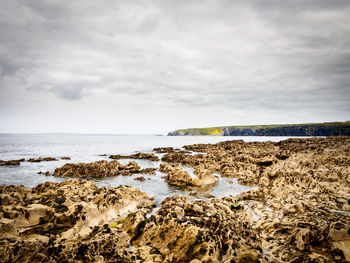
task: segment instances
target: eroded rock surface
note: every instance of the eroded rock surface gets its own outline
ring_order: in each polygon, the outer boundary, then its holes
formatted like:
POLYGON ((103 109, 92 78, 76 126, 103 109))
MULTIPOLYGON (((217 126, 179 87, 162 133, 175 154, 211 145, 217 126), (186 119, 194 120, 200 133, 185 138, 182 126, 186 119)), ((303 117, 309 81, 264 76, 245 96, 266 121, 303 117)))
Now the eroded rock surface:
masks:
POLYGON ((246 143, 242 141, 230 141, 213 144, 201 144, 185 146, 186 150, 206 153, 192 155, 181 152, 172 152, 164 156, 161 160, 193 167, 205 167, 221 174, 221 176, 238 178, 238 182, 248 185, 258 185, 258 189, 244 194, 239 198, 247 202, 258 218, 254 226, 259 233, 265 253, 266 260, 280 262, 350 262, 350 137, 330 137, 328 138, 290 139, 276 143, 270 142, 256 142, 246 143))
POLYGON ((159 161, 159 158, 155 155, 152 153, 135 153, 137 154, 127 155, 113 155, 109 156, 109 158, 114 159, 144 159, 154 161, 159 161))
POLYGON ((145 168, 143 169, 142 169, 138 172, 141 174, 155 175, 156 174, 157 168, 145 168))
POLYGON ((124 186, 99 188, 91 181, 74 179, 59 183, 43 183, 32 189, 28 189, 21 186, 0 186, 1 203, 0 218, 0 246, 1 262, 133 262, 135 258, 128 253, 127 249, 130 245, 130 236, 118 228, 113 227, 113 223, 126 217, 133 211, 138 209, 146 213, 148 205, 150 201, 146 194, 135 188, 124 186))
POLYGON ((136 162, 132 161, 125 165, 120 164, 118 161, 111 161, 109 162, 105 160, 89 163, 79 163, 77 164, 69 163, 59 168, 56 168, 53 174, 55 176, 79 177, 88 178, 96 178, 111 177, 121 175, 131 175, 140 172, 140 166, 136 162))
POLYGON ((201 168, 197 168, 193 173, 197 176, 193 178, 190 175, 187 171, 183 170, 181 166, 177 165, 160 164, 160 171, 166 173, 167 175, 165 178, 165 182, 172 185, 183 186, 202 186, 214 184, 218 182, 219 181, 218 177, 213 175, 211 171, 206 169, 201 168))
MULTIPOLYGON (((150 215, 150 210, 155 204, 151 202, 135 204, 133 211, 127 211, 114 204, 126 200, 134 200, 135 196, 145 196, 133 188, 98 188, 91 182, 74 180, 64 184, 46 183, 33 189, 10 186, 1 186, 0 235, 0 254, 9 262, 27 262, 44 261, 59 262, 63 261, 98 262, 291 262, 350 262, 350 137, 331 137, 327 138, 290 139, 276 143, 272 142, 256 142, 230 141, 213 144, 201 144, 185 146, 185 151, 175 150, 164 155, 162 160, 172 164, 162 164, 160 169, 167 174, 166 181, 195 189, 192 176, 179 165, 192 167, 199 178, 200 173, 204 177, 215 172, 227 177, 236 177, 240 183, 259 186, 255 189, 235 197, 191 201, 185 196, 174 196, 165 199, 158 210, 150 215), (89 221, 92 228, 83 226, 89 221), (79 181, 83 190, 77 187, 79 181), (106 220, 113 218, 113 223, 106 220)), ((89 167, 76 165, 72 173, 81 173, 89 167)), ((102 171, 111 171, 104 162, 102 171)), ((93 174, 100 169, 92 168, 93 174)))
POLYGON ((216 199, 201 201, 190 202, 188 198, 183 196, 175 196, 167 198, 163 201, 159 210, 146 221, 141 235, 133 242, 137 249, 133 252, 141 258, 140 262, 146 261, 151 262, 190 262, 193 260, 199 260, 195 262, 258 262, 263 259, 261 243, 258 237, 258 232, 252 226, 252 215, 249 210, 239 209, 231 209, 237 200, 232 198, 216 199))
POLYGON ((174 151, 174 148, 172 147, 161 147, 157 148, 154 148, 153 151, 157 153, 169 153, 174 151))

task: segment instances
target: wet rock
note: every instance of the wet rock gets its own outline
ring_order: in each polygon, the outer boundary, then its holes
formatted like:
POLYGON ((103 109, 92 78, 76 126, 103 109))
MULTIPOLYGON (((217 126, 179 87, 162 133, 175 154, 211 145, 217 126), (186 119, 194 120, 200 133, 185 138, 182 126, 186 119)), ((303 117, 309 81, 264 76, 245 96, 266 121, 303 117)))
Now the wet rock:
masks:
POLYGON ((135 153, 137 154, 127 155, 110 155, 109 158, 114 159, 144 159, 154 161, 159 161, 159 158, 155 155, 152 153, 135 153))
POLYGON ((187 155, 181 152, 170 152, 163 156, 161 160, 164 162, 175 163, 183 163, 183 161, 186 156, 187 155))
POLYGON ((50 161, 58 161, 58 159, 51 157, 42 157, 35 159, 36 158, 31 158, 26 161, 28 162, 35 162, 50 161))
POLYGON ((141 169, 139 172, 140 174, 144 174, 155 175, 157 170, 157 168, 143 168, 145 169, 141 169))
POLYGON ((194 169, 194 174, 198 177, 193 178, 192 183, 193 186, 199 186, 212 185, 218 183, 219 179, 218 177, 213 175, 213 171, 206 169, 202 167, 196 167, 195 171, 194 169))
POLYGON ((160 171, 166 173, 167 175, 165 178, 165 182, 172 185, 183 186, 192 185, 192 178, 188 172, 184 170, 179 166, 173 166, 165 164, 161 164, 160 167, 160 171))
MULTIPOLYGON (((164 155, 162 160, 172 164, 162 164, 160 170, 166 174, 166 182, 185 187, 193 196, 204 197, 199 183, 194 183, 195 179, 209 182, 215 172, 223 176, 237 178, 240 183, 258 186, 255 190, 248 191, 236 197, 215 198, 208 196, 209 200, 198 200, 191 202, 185 195, 166 198, 157 212, 147 216, 150 201, 144 204, 135 204, 134 209, 124 208, 122 200, 132 200, 137 193, 126 187, 117 191, 106 188, 101 189, 82 180, 82 191, 70 184, 45 183, 29 190, 16 186, 0 187, 0 254, 4 256, 4 260, 21 261, 44 261, 46 255, 58 261, 64 261, 149 262, 349 262, 350 188, 350 137, 331 137, 325 138, 291 139, 279 142, 257 142, 229 141, 212 144, 200 144, 185 146, 186 151, 174 150, 164 155), (195 178, 183 169, 183 165, 194 169, 195 178), (203 154, 190 154, 190 150, 203 154)), ((69 174, 108 174, 113 172, 130 174, 129 170, 122 172, 126 167, 119 169, 120 163, 108 164, 92 164, 90 169, 87 165, 66 167, 69 174)), ((142 170, 138 168, 133 171, 138 174, 142 170)), ((130 170, 136 167, 131 163, 130 170)))
POLYGON ((125 165, 120 164, 118 161, 112 161, 108 162, 108 161, 103 160, 99 161, 90 163, 79 163, 77 164, 69 163, 59 168, 56 168, 53 174, 55 176, 81 177, 86 178, 94 178, 111 177, 121 175, 131 175, 140 172, 140 168, 138 164, 132 161, 125 165))
MULTIPOLYGON (((144 181, 147 179, 145 177, 141 176, 139 177, 137 177, 133 180, 144 181)), ((146 180, 151 180, 149 178, 146 180)))
POLYGON ((44 171, 39 171, 38 174, 45 175, 46 176, 50 176, 50 172, 49 171, 43 172, 44 171))
POLYGON ((154 148, 153 151, 157 153, 169 153, 174 151, 174 148, 172 147, 161 147, 157 148, 154 148))
POLYGON ((25 161, 25 159, 20 159, 18 160, 10 160, 6 161, 0 160, 0 166, 18 166, 21 164, 19 163, 25 161))
MULTIPOLYGON (((246 143, 242 141, 228 141, 215 144, 200 144, 185 146, 186 150, 205 153, 201 155, 191 155, 179 152, 172 152, 163 156, 162 160, 170 163, 189 166, 193 168, 202 167, 207 170, 217 172, 222 176, 237 178, 239 183, 259 186, 259 188, 242 194, 240 200, 249 201, 254 215, 259 216, 260 220, 253 220, 254 227, 260 232, 262 244, 269 261, 284 262, 306 262, 314 260, 321 262, 344 262, 350 259, 348 247, 350 248, 345 225, 350 225, 350 220, 348 216, 350 212, 350 186, 349 182, 350 166, 350 137, 329 137, 328 138, 290 139, 276 143, 270 142, 256 142, 246 143)), ((200 197, 200 192, 193 191, 189 194, 200 197)), ((231 211, 240 213, 244 209, 242 205, 239 210, 234 209, 231 211)))

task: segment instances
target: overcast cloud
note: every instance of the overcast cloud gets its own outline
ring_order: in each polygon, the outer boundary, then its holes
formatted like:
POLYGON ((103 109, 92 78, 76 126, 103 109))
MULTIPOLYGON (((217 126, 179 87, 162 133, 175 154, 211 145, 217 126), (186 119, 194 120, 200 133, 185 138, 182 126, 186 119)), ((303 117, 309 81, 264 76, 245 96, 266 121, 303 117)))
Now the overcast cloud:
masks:
POLYGON ((224 125, 315 122, 350 120, 350 0, 285 1, 269 0, 236 1, 228 0, 175 1, 155 0, 134 1, 84 0, 67 1, 49 0, 1 0, 0 5, 0 132, 71 132, 102 133, 165 133, 169 130, 190 127, 204 127, 224 125))

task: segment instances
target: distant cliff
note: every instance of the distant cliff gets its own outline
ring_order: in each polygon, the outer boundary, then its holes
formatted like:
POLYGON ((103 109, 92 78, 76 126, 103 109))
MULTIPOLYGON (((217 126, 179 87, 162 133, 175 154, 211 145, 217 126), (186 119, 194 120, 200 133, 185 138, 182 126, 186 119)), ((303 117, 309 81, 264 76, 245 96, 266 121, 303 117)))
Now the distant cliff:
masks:
POLYGON ((350 122, 349 121, 345 122, 335 122, 321 123, 299 124, 266 125, 238 126, 225 126, 221 127, 201 128, 193 128, 177 130, 169 132, 167 136, 184 136, 207 135, 232 136, 334 136, 341 135, 350 136, 350 122))

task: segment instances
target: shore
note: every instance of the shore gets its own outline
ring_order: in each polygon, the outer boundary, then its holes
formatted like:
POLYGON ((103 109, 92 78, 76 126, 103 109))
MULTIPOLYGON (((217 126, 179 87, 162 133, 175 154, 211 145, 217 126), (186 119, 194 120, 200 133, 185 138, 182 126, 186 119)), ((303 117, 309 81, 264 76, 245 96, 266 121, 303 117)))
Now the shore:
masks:
MULTIPOLYGON (((138 176, 143 171, 134 163, 122 166, 116 160, 64 166, 57 169, 53 175, 59 176, 84 177, 65 181, 61 183, 43 183, 32 189, 19 186, 0 186, 0 253, 2 262, 213 262, 350 262, 350 137, 329 137, 327 138, 291 139, 279 142, 255 142, 229 141, 213 144, 186 145, 183 149, 163 148, 153 149, 157 153, 164 153, 160 170, 165 174, 164 179, 168 184, 182 187, 187 191, 200 195, 200 186, 216 184, 219 179, 215 176, 215 172, 224 177, 238 178, 238 183, 257 187, 240 195, 221 198, 208 197, 204 200, 191 200, 185 196, 173 196, 166 198, 157 208, 154 200, 136 188, 124 186, 99 188, 86 177, 107 176, 138 176), (196 178, 192 178, 182 167, 193 167, 196 178)), ((131 156, 137 158, 156 159, 153 155, 131 156)), ((115 155, 114 159, 124 158, 115 155)))

